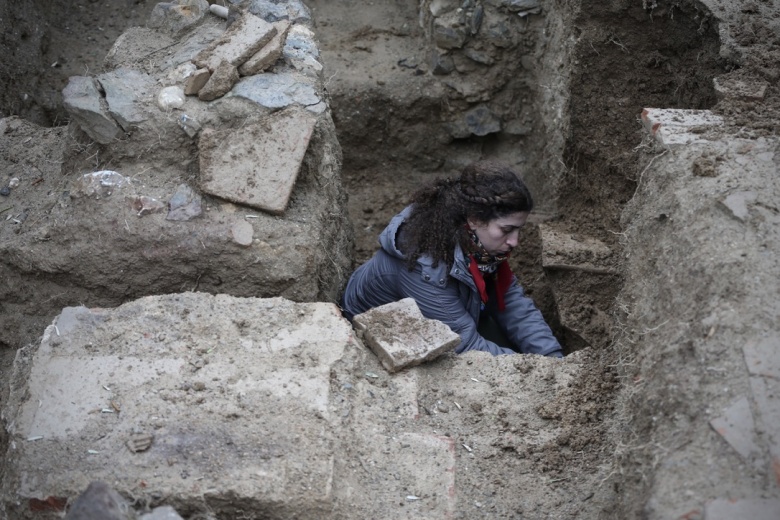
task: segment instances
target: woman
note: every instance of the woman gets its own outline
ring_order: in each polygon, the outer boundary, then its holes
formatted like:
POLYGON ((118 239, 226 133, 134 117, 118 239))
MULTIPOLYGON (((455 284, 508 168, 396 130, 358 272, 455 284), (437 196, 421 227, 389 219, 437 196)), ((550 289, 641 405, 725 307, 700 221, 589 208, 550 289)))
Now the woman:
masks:
POLYGON ((410 206, 394 217, 379 238, 381 248, 373 258, 356 270, 348 282, 342 302, 343 311, 349 319, 372 308, 409 297, 414 299, 424 316, 444 322, 462 338, 457 353, 473 350, 485 351, 494 354, 533 353, 562 358, 562 349, 531 299, 527 298, 507 264, 507 258, 518 243, 519 231, 528 218, 533 205, 530 192, 514 171, 503 165, 491 162, 478 162, 466 167, 459 178, 438 180, 416 193, 410 206), (493 342, 484 336, 497 336, 493 342))

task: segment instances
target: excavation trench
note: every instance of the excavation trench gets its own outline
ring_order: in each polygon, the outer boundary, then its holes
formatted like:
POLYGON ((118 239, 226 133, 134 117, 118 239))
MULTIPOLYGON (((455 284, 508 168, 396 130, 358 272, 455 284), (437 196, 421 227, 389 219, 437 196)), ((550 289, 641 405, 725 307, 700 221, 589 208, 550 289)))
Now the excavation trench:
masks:
MULTIPOLYGON (((569 469, 590 476, 573 485, 574 505, 557 496, 543 496, 530 505, 508 493, 492 499, 507 516, 521 512, 577 514, 582 506, 587 518, 620 513, 643 489, 643 483, 616 484, 611 490, 596 486, 609 476, 598 472, 613 461, 608 434, 620 420, 614 409, 620 369, 613 346, 620 331, 615 321, 615 300, 624 279, 621 214, 634 193, 647 148, 638 117, 644 107, 708 109, 715 102, 711 79, 724 71, 716 24, 706 8, 690 0, 645 10, 640 2, 628 0, 593 6, 560 0, 519 12, 507 2, 493 0, 480 3, 403 0, 376 2, 310 0, 314 28, 321 45, 325 87, 329 93, 335 127, 344 156, 343 171, 355 241, 353 268, 375 252, 377 235, 421 183, 440 176, 456 174, 466 163, 483 158, 502 160, 519 170, 534 194, 538 208, 522 240, 522 251, 511 260, 524 288, 541 309, 569 355, 590 346, 582 372, 566 383, 569 394, 535 410, 541 421, 558 420, 565 432, 552 442, 522 449, 517 441, 494 441, 492 456, 515 465, 518 476, 539 472, 554 483, 572 478, 569 469)), ((84 73, 73 68, 101 63, 96 41, 79 43, 75 35, 37 29, 62 16, 110 47, 115 37, 104 37, 102 27, 121 34, 124 22, 143 24, 155 2, 128 2, 121 18, 113 8, 90 3, 70 11, 65 3, 25 2, 14 14, 5 6, 4 24, 16 16, 20 54, 34 57, 10 62, 19 70, 6 76, 2 112, 56 127, 65 117, 57 97, 68 75, 84 73)), ((431 368, 428 385, 417 400, 434 402, 460 382, 447 379, 448 364, 431 368)), ((534 433, 534 427, 498 408, 493 410, 509 436, 534 433)), ((487 496, 478 477, 462 476, 461 486, 479 496, 487 496)), ((221 292, 222 282, 193 274, 206 292, 221 292)), ((440 415, 443 431, 459 433, 455 419, 440 415)), ((185 176, 195 176, 192 166, 183 166, 185 176)), ((483 409, 481 404, 472 407, 479 418, 483 409)), ((41 290, 42 299, 57 297, 41 290)), ((487 360, 479 366, 490 374, 487 360)), ((524 361, 516 369, 527 373, 524 361)))

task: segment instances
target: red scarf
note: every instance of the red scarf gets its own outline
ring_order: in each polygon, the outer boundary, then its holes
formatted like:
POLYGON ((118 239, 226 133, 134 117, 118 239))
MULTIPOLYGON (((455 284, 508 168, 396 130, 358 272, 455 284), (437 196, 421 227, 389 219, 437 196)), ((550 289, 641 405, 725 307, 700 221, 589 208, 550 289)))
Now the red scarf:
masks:
MULTIPOLYGON (((507 261, 502 261, 498 266, 496 273, 496 289, 498 308, 500 312, 505 310, 504 294, 511 285, 512 277, 512 272, 507 261)), ((488 296, 483 273, 481 272, 473 255, 468 258, 470 259, 469 269, 484 305, 488 302, 488 296)))

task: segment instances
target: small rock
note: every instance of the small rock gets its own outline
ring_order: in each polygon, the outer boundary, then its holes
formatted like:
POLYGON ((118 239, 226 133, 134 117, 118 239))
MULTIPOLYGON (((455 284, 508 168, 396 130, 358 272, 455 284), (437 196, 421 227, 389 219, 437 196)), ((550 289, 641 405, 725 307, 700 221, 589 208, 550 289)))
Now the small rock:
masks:
POLYGON ((78 124, 80 128, 94 140, 102 144, 109 144, 121 135, 121 130, 116 122, 107 112, 101 103, 102 97, 93 78, 80 76, 70 77, 68 84, 62 92, 64 108, 78 124))
POLYGON ((179 85, 162 88, 157 97, 157 103, 160 108, 165 111, 181 108, 185 102, 185 96, 184 91, 179 85))
POLYGON ((197 95, 204 85, 209 81, 211 74, 208 69, 202 68, 194 71, 186 80, 184 88, 184 95, 197 95))
POLYGON ((431 67, 433 75, 447 75, 453 72, 455 68, 454 60, 450 55, 437 52, 435 49, 432 54, 431 67))
POLYGON ((194 218, 199 217, 202 213, 202 197, 196 193, 186 184, 182 184, 178 188, 168 203, 169 211, 165 219, 175 221, 188 221, 194 218))
POLYGON ((76 181, 74 189, 71 192, 71 197, 76 198, 80 196, 92 197, 98 199, 112 195, 112 193, 130 183, 130 180, 126 178, 117 172, 108 170, 101 171, 85 174, 76 181))
POLYGON ((476 7, 471 16, 469 26, 470 24, 470 31, 472 35, 476 35, 479 31, 481 27, 482 22, 484 15, 484 9, 482 5, 476 7))
POLYGON ((134 453, 145 451, 150 448, 154 438, 154 436, 150 434, 142 433, 135 433, 127 440, 126 444, 129 449, 134 453))
POLYGON ((289 21, 274 22, 277 32, 273 39, 247 61, 239 67, 239 74, 246 76, 252 75, 266 70, 272 66, 282 55, 290 25, 289 21))
POLYGON ((176 511, 172 506, 166 506, 155 507, 151 512, 140 516, 139 520, 183 520, 182 518, 176 511))
POLYGON ((9 196, 11 192, 10 188, 8 186, 4 186, 6 187, 0 188, 0 195, 3 196, 9 196))
POLYGON ((254 230, 251 224, 244 219, 233 224, 231 231, 232 240, 237 244, 244 247, 249 247, 252 243, 254 230))
POLYGON ((197 67, 189 61, 176 67, 171 71, 170 71, 165 80, 165 86, 169 86, 179 84, 186 81, 197 71, 197 67))
POLYGON ((753 191, 743 191, 730 194, 720 202, 724 207, 729 210, 734 217, 741 221, 745 221, 748 218, 749 214, 748 204, 754 203, 757 199, 757 193, 753 191))
POLYGON ((442 15, 453 11, 459 7, 460 1, 458 0, 433 0, 429 6, 429 11, 435 18, 442 15))
POLYGON ((446 125, 447 129, 454 138, 465 138, 471 135, 482 136, 501 131, 501 123, 499 118, 491 112, 487 106, 480 105, 466 112, 461 120, 446 125))
POLYGON ((449 411, 449 406, 443 403, 438 403, 437 406, 437 410, 442 413, 448 413, 449 411))
POLYGON ((479 51, 472 49, 468 48, 463 51, 464 55, 473 61, 486 65, 492 65, 494 62, 494 60, 488 53, 479 51))
POLYGON ((436 44, 439 48, 446 49, 454 49, 463 47, 468 37, 466 31, 461 27, 454 27, 446 24, 438 19, 434 22, 433 38, 436 44))
POLYGON ((115 491, 103 482, 92 482, 86 490, 76 499, 65 517, 65 520, 125 520, 131 517, 131 509, 129 504, 115 491))
POLYGON ((200 123, 195 119, 191 117, 186 114, 182 114, 178 119, 178 124, 180 128, 182 128, 189 137, 194 138, 201 129, 200 123))
POLYGON ((205 15, 209 10, 209 4, 207 0, 192 0, 183 6, 173 2, 163 2, 156 4, 150 16, 148 23, 148 27, 162 29, 170 33, 176 34, 196 24, 203 19, 205 15))
POLYGON ((202 101, 210 101, 221 97, 231 90, 240 79, 238 71, 236 67, 224 59, 214 71, 207 82, 198 92, 198 98, 202 101))
POLYGON ((16 188, 20 183, 19 179, 16 177, 14 177, 10 179, 9 184, 8 186, 12 189, 16 188))
POLYGON ((209 11, 216 16, 226 19, 228 18, 229 10, 227 7, 216 4, 211 4, 209 7, 209 11))
POLYGON ((131 207, 136 212, 139 217, 149 214, 162 212, 165 207, 164 203, 154 198, 146 196, 139 196, 131 199, 131 207))

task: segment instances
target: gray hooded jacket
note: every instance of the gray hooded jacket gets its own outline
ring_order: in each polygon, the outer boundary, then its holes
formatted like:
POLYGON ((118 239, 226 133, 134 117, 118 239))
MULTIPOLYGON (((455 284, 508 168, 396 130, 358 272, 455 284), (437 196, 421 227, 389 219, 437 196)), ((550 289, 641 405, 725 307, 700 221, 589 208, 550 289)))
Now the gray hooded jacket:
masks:
MULTIPOLYGON (((425 317, 442 321, 461 336, 461 343, 456 349, 457 353, 473 350, 487 351, 495 355, 516 353, 483 338, 477 330, 482 304, 480 296, 468 267, 469 260, 457 244, 453 264, 447 273, 447 266, 441 261, 437 267, 433 267, 431 257, 421 256, 412 272, 407 268, 405 259, 396 242, 399 228, 411 212, 411 207, 407 207, 404 211, 394 217, 379 237, 381 248, 373 257, 354 272, 347 285, 342 301, 343 310, 349 318, 375 307, 409 297, 414 299, 425 317)), ((526 296, 515 278, 504 296, 505 310, 500 312, 495 305, 488 305, 488 311, 509 340, 522 352, 561 357, 561 347, 531 299, 526 296)))

